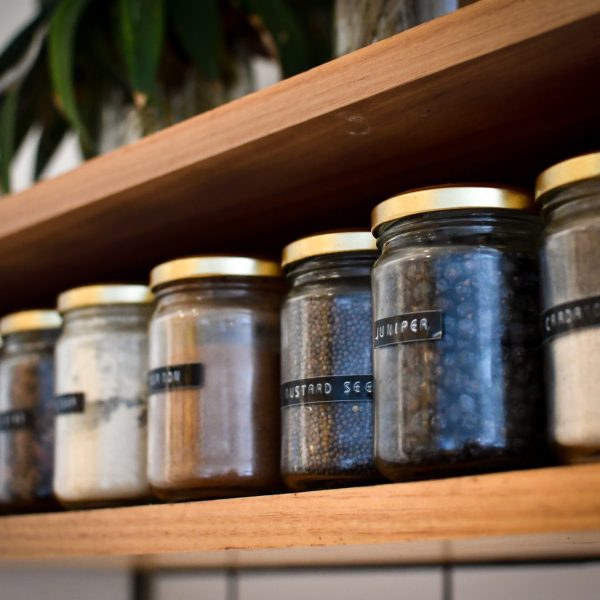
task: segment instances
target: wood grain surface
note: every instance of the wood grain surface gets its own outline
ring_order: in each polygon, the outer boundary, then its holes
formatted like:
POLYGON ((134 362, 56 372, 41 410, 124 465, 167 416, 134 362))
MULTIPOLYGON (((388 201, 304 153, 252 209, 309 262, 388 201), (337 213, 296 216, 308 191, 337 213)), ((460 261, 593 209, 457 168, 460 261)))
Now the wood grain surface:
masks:
POLYGON ((204 114, 89 162, 72 172, 0 201, 0 312, 54 303, 55 294, 68 287, 91 282, 146 278, 148 270, 159 261, 200 252, 259 253, 278 257, 282 245, 300 234, 349 226, 369 226, 369 212, 376 202, 404 189, 454 181, 518 182, 531 185, 536 172, 553 161, 596 147, 600 128, 600 0, 484 0, 204 114))
POLYGON ((434 562, 600 556, 600 465, 559 467, 421 482, 245 498, 8 517, 0 518, 0 560, 70 559, 120 557, 129 564, 145 566, 242 566, 355 563, 434 562))

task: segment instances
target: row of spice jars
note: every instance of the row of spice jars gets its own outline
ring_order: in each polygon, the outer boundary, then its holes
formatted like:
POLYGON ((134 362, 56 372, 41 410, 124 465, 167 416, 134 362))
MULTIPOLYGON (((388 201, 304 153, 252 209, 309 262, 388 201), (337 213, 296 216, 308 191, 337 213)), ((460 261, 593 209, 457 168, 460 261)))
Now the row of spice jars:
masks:
MULTIPOLYGON (((537 260, 539 224, 531 197, 507 188, 449 186, 406 193, 378 205, 372 217, 381 257, 369 232, 350 232, 316 235, 287 246, 282 263, 291 285, 281 313, 281 401, 279 397, 279 313, 284 291, 277 263, 246 258, 198 257, 164 263, 152 272, 151 283, 157 301, 147 340, 151 295, 144 286, 92 286, 63 293, 58 304, 66 322, 56 348, 56 401, 52 400, 52 349, 60 322, 55 312, 16 314, 1 322, 7 345, 0 369, 0 501, 52 499, 51 489, 67 507, 142 500, 154 493, 163 499, 227 496, 279 489, 281 475, 290 489, 304 489, 375 481, 381 473, 393 480, 532 465, 545 459, 547 437, 542 387, 537 260), (53 487, 51 450, 53 414, 57 412, 53 487)), ((600 315, 598 258, 593 245, 599 236, 594 203, 599 201, 600 156, 596 155, 558 165, 540 177, 540 195, 547 224, 542 247, 544 326, 552 439, 573 460, 597 454, 594 399, 598 378, 586 362, 595 359, 600 315), (585 358, 572 350, 583 345, 585 358)))

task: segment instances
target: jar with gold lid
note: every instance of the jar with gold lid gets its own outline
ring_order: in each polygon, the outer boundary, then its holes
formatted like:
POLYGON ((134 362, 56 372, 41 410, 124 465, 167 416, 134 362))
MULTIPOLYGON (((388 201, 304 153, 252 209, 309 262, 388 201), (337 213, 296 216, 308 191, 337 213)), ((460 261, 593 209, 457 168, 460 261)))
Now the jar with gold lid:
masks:
POLYGON ((283 294, 279 264, 266 260, 244 257, 218 256, 198 256, 171 261, 155 267, 151 275, 151 286, 157 297, 157 305, 150 325, 149 418, 149 480, 156 494, 163 499, 177 499, 237 496, 276 490, 281 487, 279 471, 280 441, 279 405, 278 399, 280 344, 279 312, 283 294))
POLYGON ((600 459, 600 372, 598 368, 600 354, 600 152, 568 159, 547 169, 539 176, 536 186, 536 195, 541 207, 544 224, 541 251, 542 299, 543 318, 542 325, 545 355, 547 392, 550 406, 550 429, 552 439, 560 457, 575 462, 600 459))
POLYGON ((379 477, 374 465, 373 408, 371 269, 378 255, 374 238, 369 231, 343 231, 312 235, 293 242, 284 249, 282 264, 291 286, 282 310, 282 473, 287 486, 294 490, 351 485, 371 482, 379 477))
POLYGON ((54 439, 54 348, 61 324, 60 314, 52 310, 30 310, 7 315, 0 322, 0 333, 3 337, 3 346, 0 361, 0 510, 17 511, 43 510, 56 506, 52 490, 54 439))
POLYGON ((373 212, 373 229, 382 253, 373 270, 376 453, 379 470, 394 480, 526 466, 543 459, 546 435, 544 407, 541 387, 537 247, 539 223, 531 196, 514 190, 484 186, 448 186, 407 192, 379 204, 373 212))
POLYGON ((58 308, 64 319, 64 327, 56 348, 56 433, 54 491, 59 500, 67 507, 98 506, 131 503, 152 497, 146 473, 147 437, 147 401, 146 378, 148 359, 148 326, 153 298, 147 286, 113 284, 81 287, 64 292, 58 297, 58 308))

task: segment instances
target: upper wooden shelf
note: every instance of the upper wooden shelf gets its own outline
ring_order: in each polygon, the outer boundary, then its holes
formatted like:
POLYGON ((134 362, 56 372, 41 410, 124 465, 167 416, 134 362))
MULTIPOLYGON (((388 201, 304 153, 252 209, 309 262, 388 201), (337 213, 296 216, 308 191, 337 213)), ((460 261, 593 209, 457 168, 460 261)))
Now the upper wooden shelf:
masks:
POLYGON ((441 480, 313 492, 175 504, 156 505, 0 518, 0 563, 9 561, 55 559, 70 561, 118 562, 140 567, 172 566, 183 567, 328 565, 335 564, 384 564, 600 557, 600 464, 551 468, 441 480))
POLYGON ((484 0, 204 114, 90 162, 65 175, 40 184, 20 194, 0 200, 0 312, 50 303, 63 288, 98 281, 145 278, 149 269, 159 261, 198 252, 260 252, 277 256, 282 244, 303 233, 348 226, 368 227, 370 208, 386 196, 411 187, 458 181, 489 181, 530 183, 540 169, 569 155, 596 148, 600 128, 600 0, 484 0))

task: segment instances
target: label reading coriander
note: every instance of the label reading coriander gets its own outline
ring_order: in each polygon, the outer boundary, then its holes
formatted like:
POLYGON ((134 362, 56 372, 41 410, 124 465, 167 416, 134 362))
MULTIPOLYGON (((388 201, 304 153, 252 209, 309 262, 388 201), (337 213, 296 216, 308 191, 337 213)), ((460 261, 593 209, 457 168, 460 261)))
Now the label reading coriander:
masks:
POLYGON ((281 389, 281 406, 285 407, 303 404, 335 402, 345 402, 370 401, 373 397, 373 375, 345 375, 339 376, 320 377, 289 381, 282 384, 281 389))
POLYGON ((543 341, 547 341, 556 336, 567 333, 574 330, 600 325, 600 296, 596 296, 558 305, 542 313, 542 323, 543 341))
POLYGON ((0 412, 0 432, 14 431, 18 430, 33 429, 33 414, 32 410, 20 409, 7 410, 9 411, 0 412))
POLYGON ((427 310, 418 312, 401 314, 393 317, 377 320, 374 326, 374 348, 397 344, 441 339, 443 335, 443 314, 441 310, 427 310))
POLYGON ((204 377, 204 365, 200 363, 174 365, 151 370, 148 375, 148 388, 150 394, 162 393, 173 390, 184 389, 197 389, 203 387, 204 377))
POLYGON ((85 395, 82 393, 70 393, 66 394, 63 394, 56 397, 56 414, 60 415, 78 413, 83 413, 85 406, 85 395))

